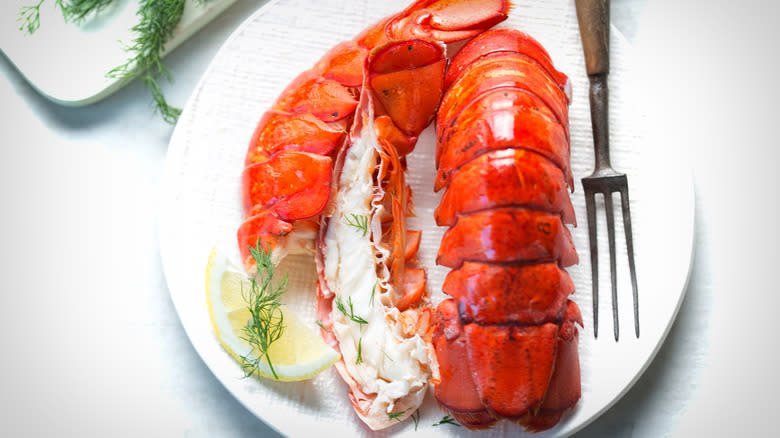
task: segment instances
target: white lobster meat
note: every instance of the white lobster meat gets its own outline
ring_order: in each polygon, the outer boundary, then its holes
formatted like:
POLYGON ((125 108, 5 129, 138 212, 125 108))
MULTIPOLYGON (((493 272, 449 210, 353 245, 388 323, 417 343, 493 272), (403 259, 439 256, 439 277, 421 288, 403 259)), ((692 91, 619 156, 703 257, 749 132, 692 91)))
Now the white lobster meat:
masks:
POLYGON ((343 355, 336 367, 350 389, 350 398, 357 414, 372 429, 380 429, 397 423, 415 412, 426 394, 429 381, 439 379, 430 345, 431 319, 430 297, 425 284, 425 271, 417 266, 416 255, 421 233, 406 230, 406 216, 411 210, 411 192, 405 181, 405 163, 399 152, 396 136, 403 135, 403 143, 413 145, 419 132, 430 122, 442 93, 446 62, 443 45, 423 40, 413 40, 388 44, 373 51, 367 62, 368 71, 353 129, 337 160, 334 175, 336 189, 321 225, 318 241, 318 313, 324 328, 323 335, 343 355), (383 99, 394 93, 416 102, 409 115, 386 114, 384 110, 388 105, 383 99), (384 70, 385 65, 393 66, 391 71, 384 70))

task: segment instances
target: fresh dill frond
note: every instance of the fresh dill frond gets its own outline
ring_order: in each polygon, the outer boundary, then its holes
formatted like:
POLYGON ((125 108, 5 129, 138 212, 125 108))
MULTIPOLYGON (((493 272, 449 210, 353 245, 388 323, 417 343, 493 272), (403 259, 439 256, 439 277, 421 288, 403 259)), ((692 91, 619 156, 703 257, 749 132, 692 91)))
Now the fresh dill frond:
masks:
POLYGON ((162 92, 157 79, 161 76, 171 81, 171 72, 162 64, 161 57, 166 43, 170 38, 181 19, 184 10, 185 0, 141 0, 137 14, 141 21, 130 29, 136 36, 131 45, 124 47, 132 55, 127 62, 109 71, 106 75, 111 78, 126 80, 140 78, 150 91, 157 109, 165 121, 172 124, 176 122, 182 110, 168 104, 162 92))
MULTIPOLYGON (((96 14, 115 1, 113 0, 55 0, 55 7, 59 7, 62 13, 65 22, 80 22, 93 12, 96 14)), ((22 6, 17 21, 21 23, 19 30, 24 31, 28 34, 32 35, 40 26, 40 8, 45 0, 40 0, 36 5, 22 6)))
POLYGON ((258 368, 262 357, 264 357, 274 377, 278 379, 268 353, 270 345, 281 337, 285 327, 279 299, 286 289, 288 282, 288 275, 274 285, 272 281, 275 268, 271 258, 270 243, 266 249, 261 240, 258 240, 257 246, 250 249, 250 253, 255 261, 256 272, 250 279, 250 291, 242 291, 243 298, 247 302, 251 318, 244 330, 244 334, 242 338, 259 352, 259 357, 241 356, 241 365, 245 372, 245 377, 252 375, 258 368))
POLYGON ((446 415, 437 423, 433 424, 433 426, 437 426, 445 424, 450 424, 458 427, 462 426, 453 419, 450 415, 446 415))
POLYGON ((420 413, 418 408, 411 416, 412 420, 413 419, 415 427, 415 431, 417 431, 420 419, 420 413))
POLYGON ((406 409, 406 410, 398 412, 392 413, 388 413, 388 417, 389 419, 393 419, 399 422, 401 422, 400 416, 401 417, 410 409, 406 409))
POLYGON ((342 312, 345 316, 354 322, 363 325, 368 323, 365 319, 357 315, 355 315, 352 301, 350 296, 348 299, 349 310, 347 310, 343 302, 340 297, 336 299, 336 305, 338 310, 342 312))
POLYGON ((368 225, 368 215, 359 215, 354 213, 350 213, 350 215, 344 217, 346 224, 355 228, 359 231, 362 231, 362 236, 366 236, 368 225))
POLYGON ((362 355, 362 336, 359 340, 357 352, 357 356, 355 364, 360 364, 363 362, 362 355))
POLYGON ((45 0, 40 0, 36 5, 24 6, 20 7, 20 12, 16 22, 21 22, 19 29, 20 31, 24 31, 31 36, 40 26, 40 7, 45 0))
POLYGON ((85 19, 89 15, 93 13, 97 14, 111 4, 115 0, 69 0, 67 1, 57 0, 57 4, 60 8, 66 22, 79 22, 85 19))
POLYGON ((316 323, 323 331, 333 334, 333 332, 325 327, 323 323, 321 321, 317 320, 316 323))
POLYGON ((376 284, 375 284, 372 289, 372 292, 370 298, 370 305, 373 306, 375 293, 376 291, 376 284))
POLYGON ((387 357, 391 362, 394 362, 394 360, 386 353, 387 352, 383 350, 382 352, 386 358, 387 357))

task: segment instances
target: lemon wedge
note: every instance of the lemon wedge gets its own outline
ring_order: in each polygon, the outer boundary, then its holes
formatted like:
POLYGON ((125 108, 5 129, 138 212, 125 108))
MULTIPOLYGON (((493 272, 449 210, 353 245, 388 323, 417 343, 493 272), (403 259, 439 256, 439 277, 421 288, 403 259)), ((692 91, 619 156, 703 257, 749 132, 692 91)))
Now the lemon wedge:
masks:
MULTIPOLYGON (((237 269, 226 256, 214 248, 211 252, 206 269, 206 298, 212 326, 223 348, 241 364, 243 356, 252 358, 261 357, 260 352, 243 339, 245 326, 252 318, 242 292, 250 290, 250 282, 246 274, 237 269)), ((318 334, 306 325, 293 312, 283 305, 280 307, 283 317, 284 330, 280 338, 269 345, 268 354, 279 381, 298 381, 311 378, 333 365, 341 356, 323 341, 318 334)), ((263 355, 254 373, 266 378, 276 379, 263 355)))

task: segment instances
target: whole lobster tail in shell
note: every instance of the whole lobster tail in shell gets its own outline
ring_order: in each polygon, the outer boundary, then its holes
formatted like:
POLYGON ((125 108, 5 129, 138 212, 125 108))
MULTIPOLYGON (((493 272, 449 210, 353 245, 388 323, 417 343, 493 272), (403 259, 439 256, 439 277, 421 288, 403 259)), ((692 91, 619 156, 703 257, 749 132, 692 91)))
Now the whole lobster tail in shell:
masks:
POLYGON ((323 336, 343 357, 335 366, 349 388, 349 396, 356 413, 371 429, 378 430, 398 423, 415 412, 427 392, 429 380, 438 378, 430 346, 432 312, 425 271, 416 262, 421 232, 406 229, 406 217, 411 208, 410 189, 405 180, 405 154, 412 150, 419 134, 432 120, 442 95, 446 61, 443 44, 420 39, 388 43, 373 49, 366 62, 366 73, 354 124, 336 162, 331 210, 324 214, 317 242, 318 288, 318 310, 323 336))
MULTIPOLYGON (((366 29, 353 39, 334 46, 309 70, 302 73, 287 86, 270 109, 262 116, 252 137, 246 156, 242 184, 245 220, 238 230, 239 249, 247 268, 253 264, 247 249, 261 238, 271 245, 276 262, 289 252, 312 251, 320 215, 328 205, 334 160, 352 127, 364 79, 364 65, 369 53, 375 48, 393 41, 421 38, 446 43, 471 38, 506 18, 510 7, 508 0, 418 0, 399 13, 383 19, 366 29)), ((390 124, 382 118, 377 123, 390 131, 386 136, 402 155, 408 152, 414 142, 410 133, 419 130, 420 120, 405 119, 410 107, 417 104, 409 95, 399 96, 389 86, 387 95, 376 96, 383 111, 401 125, 390 124)), ((378 73, 374 80, 390 85, 399 78, 378 73)))
POLYGON ((517 30, 501 29, 483 33, 463 47, 450 66, 445 82, 448 87, 437 116, 437 167, 436 190, 446 189, 435 215, 437 224, 450 227, 443 236, 436 263, 453 268, 446 278, 442 290, 451 297, 439 304, 434 315, 433 343, 441 377, 434 390, 438 402, 463 424, 472 429, 489 427, 500 419, 513 419, 533 431, 551 428, 581 398, 577 326, 583 324, 578 306, 568 298, 575 288, 564 268, 579 262, 567 225, 576 223, 568 192, 572 179, 569 163, 568 115, 569 91, 568 78, 554 68, 547 52, 534 39, 517 30))

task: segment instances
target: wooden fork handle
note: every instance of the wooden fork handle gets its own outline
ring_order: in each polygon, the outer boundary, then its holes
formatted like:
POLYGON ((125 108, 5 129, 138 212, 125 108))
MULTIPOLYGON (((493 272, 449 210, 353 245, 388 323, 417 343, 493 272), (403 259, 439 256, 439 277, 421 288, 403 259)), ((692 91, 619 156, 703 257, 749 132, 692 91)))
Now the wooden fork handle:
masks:
POLYGON ((606 75, 609 71, 609 52, 610 0, 575 0, 579 26, 584 51, 587 74, 591 76, 596 75, 606 75))
POLYGON ((585 58, 586 69, 590 82, 589 96, 594 145, 595 160, 594 177, 611 171, 609 148, 608 97, 609 50, 610 4, 609 0, 575 0, 578 20, 585 58))

